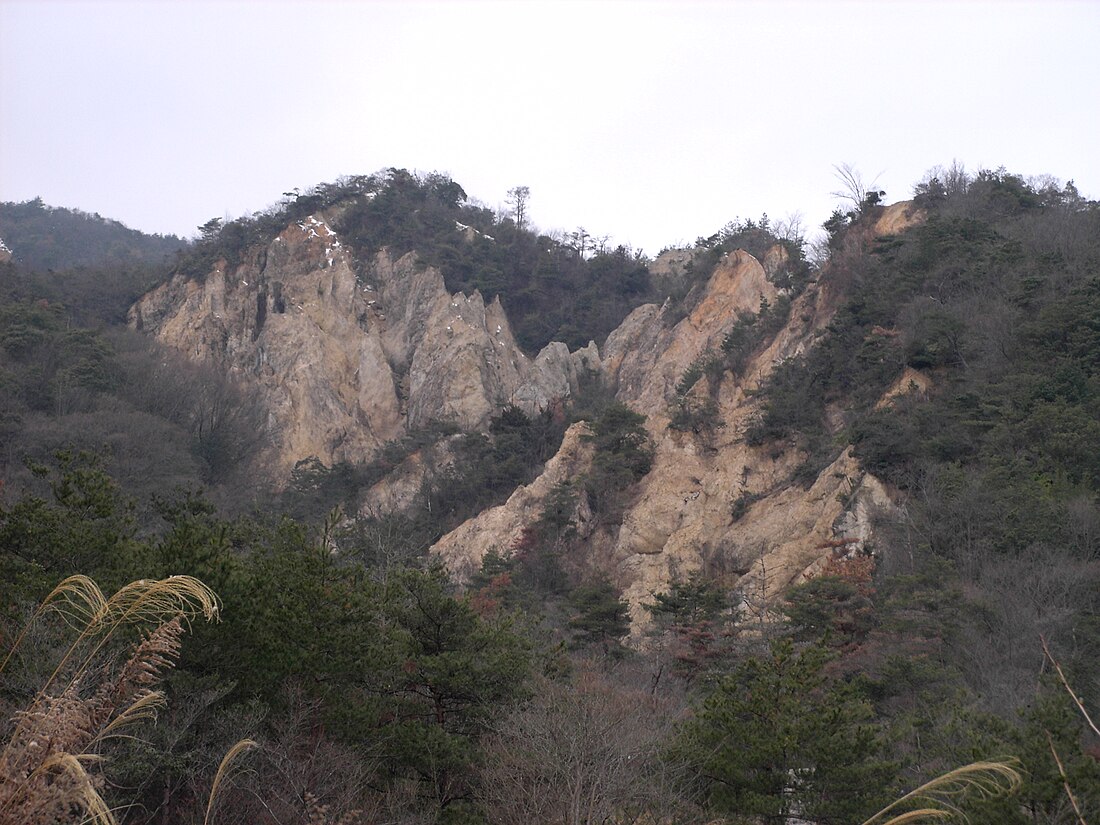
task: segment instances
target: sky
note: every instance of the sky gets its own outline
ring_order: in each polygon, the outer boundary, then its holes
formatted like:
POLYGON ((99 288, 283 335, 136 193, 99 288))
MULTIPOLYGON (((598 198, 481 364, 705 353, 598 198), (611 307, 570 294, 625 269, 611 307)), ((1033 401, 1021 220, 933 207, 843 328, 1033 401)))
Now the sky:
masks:
POLYGON ((21 201, 40 196, 46 203, 100 213, 139 230, 190 236, 210 217, 234 218, 270 207, 288 190, 391 167, 446 172, 480 203, 497 209, 515 185, 530 187, 529 219, 543 231, 585 229, 649 254, 714 233, 734 218, 799 216, 808 229, 820 225, 837 204, 835 166, 848 163, 892 201, 906 199, 928 169, 957 160, 970 169, 1005 167, 1014 173, 1073 179, 1083 196, 1100 199, 1100 0, 1025 2, 721 2, 531 1, 275 2, 0 0, 0 201, 21 201))

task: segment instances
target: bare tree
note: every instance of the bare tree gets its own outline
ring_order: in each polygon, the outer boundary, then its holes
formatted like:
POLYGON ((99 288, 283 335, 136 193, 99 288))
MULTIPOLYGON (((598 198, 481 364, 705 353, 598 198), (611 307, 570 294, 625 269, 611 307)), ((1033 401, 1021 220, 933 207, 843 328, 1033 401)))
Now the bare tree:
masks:
POLYGON ((522 185, 511 188, 508 191, 506 201, 510 208, 513 219, 517 227, 522 230, 526 228, 528 215, 527 206, 530 196, 530 190, 528 186, 522 185))
POLYGON ((544 822, 566 825, 635 821, 648 815, 655 821, 665 821, 664 814, 676 800, 669 768, 657 757, 662 744, 670 736, 675 714, 663 701, 642 690, 619 686, 586 667, 572 684, 545 682, 535 698, 502 719, 487 743, 483 783, 490 820, 499 825, 537 825, 544 822))
POLYGON ((124 373, 122 395, 138 409, 163 418, 181 427, 190 435, 193 454, 204 463, 208 482, 224 482, 258 458, 269 444, 268 411, 262 392, 255 386, 236 380, 211 363, 191 361, 181 354, 150 340, 129 335, 116 338, 124 373))
POLYGON ((885 191, 874 189, 881 174, 877 175, 869 184, 864 182, 862 174, 849 163, 834 165, 834 175, 842 184, 841 189, 830 193, 833 197, 852 203, 854 213, 861 213, 869 206, 876 205, 885 195, 885 191))
POLYGON ((801 246, 805 239, 806 230, 803 213, 799 212, 793 212, 776 222, 772 227, 773 234, 778 238, 801 246))
POLYGON ((942 181, 949 195, 954 194, 963 194, 967 191, 972 180, 972 176, 967 172, 964 165, 956 159, 952 161, 951 165, 943 170, 942 181))

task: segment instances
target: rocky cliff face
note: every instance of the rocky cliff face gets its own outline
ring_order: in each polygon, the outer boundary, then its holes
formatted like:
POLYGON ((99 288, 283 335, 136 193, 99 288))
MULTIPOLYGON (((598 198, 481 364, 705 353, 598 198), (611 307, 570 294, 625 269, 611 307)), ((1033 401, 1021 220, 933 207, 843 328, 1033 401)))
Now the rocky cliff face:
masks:
MULTIPOLYGON (((740 312, 757 310, 762 297, 773 303, 778 294, 766 271, 782 262, 779 250, 771 250, 762 263, 743 251, 730 254, 716 269, 693 311, 677 323, 669 323, 669 306, 639 306, 608 339, 600 358, 603 374, 623 402, 647 416, 647 426, 656 448, 653 468, 642 480, 619 528, 588 534, 589 553, 623 590, 631 605, 636 628, 644 625, 647 615, 640 605, 674 579, 701 569, 738 587, 746 597, 766 604, 792 583, 815 572, 831 554, 861 551, 870 540, 874 509, 891 505, 883 484, 862 472, 849 450, 844 452, 806 489, 791 480, 802 458, 794 448, 750 447, 743 436, 759 405, 752 394, 777 363, 812 346, 841 301, 837 286, 826 277, 803 292, 793 304, 787 324, 753 357, 740 378, 727 371, 713 388, 702 378, 692 393, 711 392, 717 401, 717 423, 703 435, 670 430, 669 410, 687 367, 709 351, 716 351, 740 312)), ((540 480, 519 492, 506 504, 483 514, 442 539, 434 549, 458 574, 473 569, 488 550, 505 553, 522 528, 538 517, 544 497, 567 466, 574 477, 586 471, 585 458, 569 438, 540 480)), ((887 209, 873 232, 895 232, 919 218, 903 203, 887 209)))
MULTIPOLYGON (((598 568, 624 589, 640 627, 646 616, 640 605, 672 580, 701 569, 740 588, 747 598, 767 602, 793 582, 812 574, 831 553, 857 551, 869 541, 873 511, 891 501, 882 484, 864 473, 846 450, 806 488, 792 482, 802 458, 794 447, 751 447, 743 436, 759 407, 753 392, 778 363, 812 346, 844 298, 842 281, 825 275, 794 300, 786 325, 760 347, 740 373, 701 379, 688 393, 712 398, 718 413, 703 434, 669 429, 670 411, 686 371, 703 356, 716 352, 739 315, 781 295, 771 277, 785 261, 781 248, 771 250, 759 260, 740 250, 721 260, 689 314, 675 319, 671 304, 640 306, 609 336, 601 352, 593 343, 576 353, 555 342, 531 360, 518 349, 499 301, 486 305, 479 294, 448 294, 439 271, 420 266, 412 254, 395 260, 383 253, 364 265, 355 263, 322 214, 288 226, 276 239, 234 268, 221 262, 201 281, 178 276, 140 301, 131 311, 131 323, 197 359, 214 362, 260 388, 267 401, 284 477, 297 460, 314 455, 326 463, 366 461, 385 442, 438 419, 476 430, 508 402, 534 412, 576 391, 581 372, 597 371, 620 400, 644 415, 656 449, 652 470, 640 482, 619 526, 590 522, 583 506, 577 514, 588 568, 598 568)), ((442 538, 432 550, 460 577, 473 572, 490 549, 506 554, 525 528, 537 520, 556 484, 583 476, 592 464, 592 448, 577 424, 537 480, 442 538)), ((373 514, 412 503, 425 472, 449 462, 446 442, 412 456, 365 495, 363 507, 373 514)), ((870 234, 896 233, 920 218, 904 203, 887 208, 870 234)), ((654 264, 665 278, 679 277, 687 261, 682 250, 654 264)), ((882 401, 927 387, 923 376, 905 375, 882 401)))
POLYGON ((576 390, 579 370, 600 368, 596 346, 570 354, 563 344, 552 344, 531 360, 517 346, 498 300, 486 305, 479 294, 448 294, 439 271, 420 266, 413 254, 394 260, 384 253, 358 266, 322 214, 289 225, 267 247, 253 249, 242 264, 230 268, 223 260, 200 281, 180 275, 144 297, 130 310, 130 323, 197 360, 212 362, 255 386, 265 397, 277 446, 276 464, 284 480, 295 462, 314 455, 325 463, 368 461, 382 444, 434 420, 453 422, 463 429, 478 429, 505 404, 514 403, 532 412, 576 390))

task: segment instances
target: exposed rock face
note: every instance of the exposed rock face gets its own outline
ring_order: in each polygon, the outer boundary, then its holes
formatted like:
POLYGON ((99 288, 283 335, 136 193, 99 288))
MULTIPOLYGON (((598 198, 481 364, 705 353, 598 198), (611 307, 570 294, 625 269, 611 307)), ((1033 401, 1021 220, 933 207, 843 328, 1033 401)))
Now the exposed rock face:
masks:
MULTIPOLYGON (((620 400, 647 416, 647 426, 656 448, 652 471, 642 479, 621 526, 612 534, 590 536, 590 550, 630 600, 636 633, 649 619, 641 605, 676 578, 701 570, 739 588, 747 600, 772 601, 792 583, 813 575, 836 550, 855 553, 869 545, 873 512, 892 503, 880 481, 862 472, 850 450, 845 451, 806 489, 791 481, 803 457, 792 447, 749 447, 743 436, 759 406, 751 393, 782 360, 800 354, 819 337, 843 299, 843 288, 826 277, 810 286, 794 301, 786 326, 752 358, 740 378, 727 372, 712 390, 718 411, 717 426, 703 436, 668 429, 670 403, 687 368, 706 352, 716 350, 741 311, 757 311, 762 297, 774 302, 779 292, 767 277, 782 266, 782 252, 776 248, 765 255, 763 264, 741 250, 728 256, 716 269, 693 312, 671 325, 668 306, 640 306, 609 336, 602 354, 602 372, 620 400)), ((434 549, 456 573, 473 570, 490 548, 504 553, 525 526, 534 522, 561 466, 519 493, 508 504, 483 514, 442 539, 434 549)), ((872 232, 898 232, 921 217, 901 203, 885 210, 872 232)), ((566 443, 558 458, 573 471, 583 471, 573 443, 566 443)), ((692 392, 706 392, 704 378, 692 392)))
POLYGON ((2 238, 0 238, 0 264, 11 260, 12 256, 12 252, 5 244, 2 238))
POLYGON ((489 509, 464 523, 433 545, 432 552, 441 558, 452 572, 463 579, 476 570, 487 553, 494 550, 505 557, 525 527, 537 521, 552 491, 559 483, 571 481, 588 471, 592 458, 592 445, 583 438, 588 431, 584 422, 572 425, 566 433, 557 454, 547 462, 541 475, 530 484, 518 488, 504 504, 489 509))
POLYGON ((279 447, 276 461, 284 478, 297 460, 316 455, 323 463, 367 461, 382 444, 434 420, 455 422, 462 429, 478 429, 505 404, 514 403, 532 412, 576 391, 579 368, 599 369, 599 357, 594 345, 571 355, 562 344, 551 344, 533 361, 519 350, 498 300, 487 306, 479 295, 448 294, 438 270, 419 266, 413 254, 394 261, 384 252, 360 268, 320 214, 290 225, 264 249, 254 249, 241 265, 231 268, 222 261, 201 282, 179 275, 141 299, 130 311, 130 323, 196 359, 210 361, 261 387, 279 447))
MULTIPOLYGON (((608 339, 602 361, 604 373, 620 400, 647 416, 647 425, 656 447, 653 468, 639 483, 637 497, 616 534, 593 538, 591 544, 603 546, 603 563, 633 605, 636 623, 646 617, 639 605, 674 578, 704 567, 719 575, 723 570, 737 576, 749 573, 761 555, 772 560, 771 584, 792 579, 816 558, 813 549, 843 509, 834 500, 841 483, 826 472, 818 489, 793 491, 788 483, 797 455, 770 456, 765 450, 749 448, 741 437, 756 406, 746 395, 745 386, 755 386, 777 360, 797 349, 817 328, 801 318, 812 317, 817 290, 807 291, 791 314, 792 322, 751 365, 744 385, 729 375, 721 382, 718 403, 722 425, 706 442, 668 429, 668 410, 685 370, 708 350, 716 351, 740 312, 758 310, 762 297, 774 302, 777 292, 758 260, 740 250, 718 265, 694 311, 670 328, 665 320, 670 308, 648 305, 636 309, 608 339), (743 491, 763 498, 738 523, 731 514, 732 504, 743 491)), ((567 441, 542 478, 504 505, 482 515, 443 538, 434 549, 456 573, 473 569, 489 549, 505 552, 523 528, 539 517, 545 495, 559 479, 561 465, 582 472, 573 443, 567 441)))
MULTIPOLYGON (((700 380, 690 394, 714 399, 716 424, 701 434, 669 430, 670 408, 685 372, 702 357, 716 352, 740 313, 757 311, 763 298, 774 303, 781 292, 771 280, 784 268, 785 251, 774 247, 758 261, 743 250, 731 253, 716 268, 691 312, 677 319, 670 304, 640 306, 610 335, 601 351, 593 344, 575 353, 555 342, 531 360, 520 351, 498 301, 486 305, 480 295, 447 294, 440 272, 419 265, 412 254, 395 260, 383 252, 366 265, 356 265, 320 214, 289 226, 274 241, 234 268, 221 262, 201 282, 179 276, 143 298, 131 311, 131 323, 195 358, 214 362, 262 389, 278 439, 278 461, 285 474, 297 460, 314 455, 324 462, 368 460, 384 442, 438 419, 476 430, 508 402, 534 412, 574 393, 586 372, 599 372, 621 401, 644 414, 656 449, 651 472, 638 483, 619 527, 587 521, 582 500, 577 514, 586 567, 600 569, 622 587, 632 606, 636 628, 647 620, 640 605, 675 579, 700 569, 741 589, 746 598, 772 599, 791 583, 813 574, 838 547, 845 551, 867 546, 875 508, 891 506, 886 490, 846 450, 806 488, 791 482, 803 458, 793 446, 750 447, 743 436, 759 406, 753 392, 777 364, 812 347, 845 297, 845 281, 826 272, 795 299, 785 326, 755 353, 740 374, 700 380)), ((556 485, 586 475, 593 453, 580 423, 568 431, 558 453, 534 482, 515 491, 505 504, 487 510, 441 539, 432 550, 461 578, 474 571, 490 549, 506 554, 525 529, 538 519, 556 485)), ((364 497, 365 512, 377 513, 414 504, 424 474, 445 469, 453 459, 445 442, 412 455, 364 497)), ((843 252, 860 255, 864 237, 899 232, 922 217, 906 203, 888 207, 843 252)), ((669 282, 688 277, 689 253, 667 253, 654 266, 669 282)), ((927 385, 924 375, 904 375, 882 401, 927 385)))
POLYGON ((411 454, 390 471, 387 475, 368 489, 359 502, 359 514, 366 517, 379 517, 394 512, 408 511, 422 504, 421 494, 424 481, 451 470, 455 464, 455 442, 462 439, 462 435, 456 434, 420 449, 411 454))
POLYGON ((726 256, 714 272, 700 301, 689 315, 674 325, 669 324, 669 304, 659 308, 647 304, 632 312, 608 338, 603 353, 604 378, 615 388, 617 397, 648 416, 663 415, 681 378, 691 364, 709 349, 717 349, 740 312, 756 312, 763 298, 774 301, 779 291, 767 279, 762 265, 746 252, 739 250, 726 256))
MULTIPOLYGON (((729 265, 716 271, 696 311, 675 328, 680 339, 663 358, 667 370, 658 369, 653 381, 636 392, 631 384, 620 384, 620 397, 639 411, 645 411, 656 448, 653 470, 639 483, 639 498, 627 514, 614 542, 615 576, 631 604, 636 628, 649 618, 640 605, 675 579, 701 569, 765 600, 773 599, 822 555, 818 547, 833 536, 834 525, 845 509, 838 499, 848 477, 859 473, 855 462, 847 453, 826 469, 808 490, 790 482, 801 457, 795 450, 748 446, 743 436, 758 408, 751 393, 779 362, 809 347, 831 316, 821 285, 811 285, 792 306, 787 325, 751 360, 740 379, 727 372, 716 388, 717 426, 704 436, 668 430, 668 411, 681 371, 676 371, 708 349, 716 348, 741 311, 758 309, 761 296, 774 301, 777 291, 765 278, 763 266, 741 251, 729 265)), ((702 380, 695 392, 705 391, 702 380)))
POLYGON ((884 207, 872 230, 873 235, 880 236, 896 234, 924 220, 925 216, 919 208, 915 207, 911 201, 903 201, 884 207))
POLYGON ((886 391, 882 397, 876 404, 875 409, 881 409, 891 406, 900 398, 912 394, 924 397, 933 384, 932 379, 925 373, 906 365, 902 373, 886 391))

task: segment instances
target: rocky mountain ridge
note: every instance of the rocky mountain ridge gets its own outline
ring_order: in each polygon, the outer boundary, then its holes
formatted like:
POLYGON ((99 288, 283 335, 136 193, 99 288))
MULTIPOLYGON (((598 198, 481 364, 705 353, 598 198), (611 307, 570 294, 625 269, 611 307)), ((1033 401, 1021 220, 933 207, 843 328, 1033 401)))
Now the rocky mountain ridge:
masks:
POLYGON ((480 294, 448 293, 438 270, 420 266, 412 253, 394 260, 384 251, 359 267, 322 214, 292 223, 267 246, 251 249, 244 262, 232 268, 222 259, 203 280, 180 274, 141 299, 130 311, 130 324, 195 359, 210 361, 257 387, 267 401, 276 444, 274 473, 285 481, 296 462, 314 456, 326 464, 368 462, 384 444, 434 421, 447 421, 466 431, 483 427, 491 415, 509 403, 533 412, 576 391, 579 371, 600 369, 596 345, 572 353, 561 343, 551 343, 532 360, 518 348, 499 300, 486 304, 480 294))
MULTIPOLYGON (((634 499, 618 529, 590 529, 585 537, 591 564, 613 580, 631 604, 635 629, 643 627, 648 616, 641 606, 675 579, 685 579, 696 570, 728 581, 748 597, 766 605, 792 583, 810 575, 835 553, 856 554, 870 547, 874 510, 892 505, 886 487, 862 469, 847 449, 805 489, 792 481, 801 457, 797 450, 748 445, 743 435, 759 406, 752 394, 775 365, 809 347, 828 323, 841 298, 827 276, 796 298, 787 322, 738 377, 726 371, 716 383, 701 377, 690 393, 711 393, 717 398, 716 423, 705 436, 669 429, 669 410, 687 368, 718 346, 738 314, 756 309, 763 298, 772 302, 780 295, 765 269, 777 267, 782 252, 773 248, 761 263, 742 250, 729 255, 719 264, 694 310, 671 328, 663 319, 669 307, 641 306, 609 337, 601 354, 603 375, 621 401, 647 416, 646 426, 656 446, 652 470, 639 482, 634 499), (738 501, 752 502, 740 513, 738 501)), ((471 573, 489 551, 506 554, 540 510, 547 491, 562 479, 561 465, 569 466, 574 478, 587 470, 575 439, 566 439, 558 458, 536 482, 442 538, 433 548, 457 574, 471 573)), ((891 234, 922 218, 904 202, 886 209, 868 234, 891 234)))
MULTIPOLYGON (((782 247, 773 247, 759 260, 741 249, 723 256, 687 316, 676 320, 671 303, 641 305, 598 347, 594 342, 572 354, 562 343, 551 343, 532 359, 517 347, 499 299, 486 304, 480 294, 447 293, 441 274, 409 254, 393 260, 385 250, 358 264, 332 228, 333 214, 318 213, 291 223, 266 246, 253 247, 236 267, 221 259, 202 280, 179 274, 133 306, 129 323, 197 360, 210 361, 258 388, 265 398, 276 443, 274 471, 285 479, 296 462, 313 455, 326 464, 367 462, 386 442, 440 420, 466 430, 478 430, 507 403, 533 413, 571 396, 585 373, 598 375, 621 402, 644 415, 655 450, 652 470, 638 483, 619 525, 589 519, 582 496, 574 519, 585 548, 584 566, 610 578, 628 597, 638 627, 646 617, 640 606, 656 590, 697 570, 728 581, 765 603, 840 549, 855 553, 867 546, 873 508, 890 505, 884 485, 862 471, 846 450, 805 489, 792 481, 800 459, 797 449, 747 445, 744 435, 759 407, 753 392, 777 364, 813 345, 843 297, 827 271, 794 299, 786 323, 753 354, 743 370, 699 378, 690 388, 682 386, 691 367, 718 350, 736 319, 784 296, 772 278, 785 262, 782 247), (673 405, 683 392, 714 403, 714 420, 704 433, 669 428, 673 405)), ((593 454, 578 423, 536 481, 444 536, 431 549, 461 578, 474 572, 489 551, 507 555, 524 529, 538 517, 555 486, 586 474, 593 454)), ((370 491, 364 505, 374 513, 386 502, 407 505, 420 477, 416 457, 370 491)), ((885 208, 868 235, 895 233, 921 217, 905 203, 885 208)))

